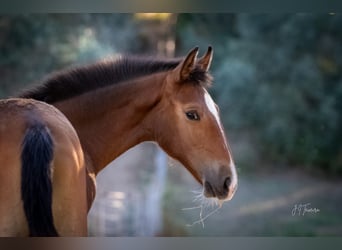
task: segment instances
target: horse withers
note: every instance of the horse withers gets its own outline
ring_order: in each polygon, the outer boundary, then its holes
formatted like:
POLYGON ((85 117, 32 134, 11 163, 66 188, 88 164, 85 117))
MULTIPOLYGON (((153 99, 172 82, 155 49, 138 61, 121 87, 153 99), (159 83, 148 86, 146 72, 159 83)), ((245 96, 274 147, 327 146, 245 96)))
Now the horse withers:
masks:
MULTIPOLYGON (((124 56, 117 59, 106 60, 90 65, 69 69, 49 75, 38 87, 22 93, 19 97, 30 98, 51 104, 63 113, 73 126, 66 129, 72 136, 60 129, 61 136, 71 143, 70 147, 64 147, 62 142, 54 142, 56 150, 61 145, 59 161, 64 163, 60 173, 55 166, 52 172, 52 213, 56 229, 59 235, 86 235, 86 220, 84 213, 89 210, 95 196, 95 177, 100 171, 121 154, 130 148, 144 141, 156 141, 168 155, 182 163, 199 183, 203 184, 203 196, 212 197, 222 202, 232 198, 237 188, 237 176, 231 152, 221 123, 217 106, 206 89, 212 84, 212 78, 209 72, 213 51, 210 46, 204 56, 197 60, 198 48, 191 50, 185 58, 170 60, 124 56), (74 218, 76 209, 82 215, 72 220, 68 218, 74 218), (54 195, 65 196, 63 200, 56 199, 54 195), (80 143, 78 141, 72 127, 76 130, 80 143), (86 191, 87 202, 82 200, 86 191), (73 137, 75 146, 70 141, 73 137)), ((10 173, 12 164, 20 165, 19 153, 26 127, 11 130, 13 134, 22 131, 14 143, 17 150, 11 153, 13 163, 7 163, 8 167, 2 172, 4 178, 10 173)), ((21 207, 20 194, 12 198, 12 208, 16 206, 24 219, 24 213, 21 207)), ((17 182, 20 180, 20 168, 16 167, 12 174, 17 182)), ((23 218, 15 226, 22 228, 23 218)), ((17 183, 15 191, 20 192, 20 183, 17 183)), ((36 200, 37 196, 31 192, 32 201, 36 200)), ((1 139, 1 143, 6 143, 10 138, 1 139)), ((51 127, 50 134, 57 133, 51 127)), ((6 130, 3 134, 10 134, 6 130)), ((9 119, 4 118, 2 123, 9 119)), ((20 233, 29 233, 25 230, 20 233)), ((1 187, 7 187, 0 183, 1 187)))

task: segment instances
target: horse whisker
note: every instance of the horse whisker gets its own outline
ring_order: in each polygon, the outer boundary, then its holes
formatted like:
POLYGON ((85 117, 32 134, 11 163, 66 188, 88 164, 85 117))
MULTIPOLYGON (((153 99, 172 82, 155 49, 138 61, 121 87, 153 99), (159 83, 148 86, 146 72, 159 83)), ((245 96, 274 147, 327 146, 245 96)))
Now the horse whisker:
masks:
POLYGON ((191 190, 193 191, 189 191, 195 194, 202 194, 202 190, 191 190))
POLYGON ((182 209, 183 211, 188 210, 200 209, 199 220, 196 221, 191 224, 186 225, 190 227, 195 225, 201 223, 203 228, 204 228, 204 221, 209 217, 219 210, 222 206, 224 201, 219 200, 215 198, 208 198, 204 197, 203 192, 204 191, 192 191, 192 193, 196 194, 193 200, 193 202, 199 201, 201 205, 190 208, 186 208, 182 209), (213 211, 204 216, 204 213, 206 209, 211 209, 215 207, 216 206, 218 207, 213 210, 213 211))
POLYGON ((184 211, 185 210, 192 210, 201 208, 203 206, 195 206, 197 207, 185 208, 180 209, 184 211))
POLYGON ((198 196, 193 198, 193 202, 197 202, 198 201, 203 202, 203 197, 202 196, 198 196))
POLYGON ((197 224, 201 223, 203 228, 204 228, 204 221, 209 217, 218 211, 221 207, 221 206, 218 207, 214 210, 208 214, 204 217, 202 217, 202 210, 200 214, 200 219, 196 221, 191 224, 187 224, 187 226, 191 227, 197 224))

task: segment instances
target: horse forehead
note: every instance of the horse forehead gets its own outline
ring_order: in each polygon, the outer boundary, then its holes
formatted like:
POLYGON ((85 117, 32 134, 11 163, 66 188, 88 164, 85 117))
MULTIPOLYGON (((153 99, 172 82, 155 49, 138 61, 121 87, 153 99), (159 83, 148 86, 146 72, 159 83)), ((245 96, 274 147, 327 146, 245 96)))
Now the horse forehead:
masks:
POLYGON ((195 102, 199 103, 203 102, 203 96, 204 92, 203 92, 202 88, 188 84, 188 85, 183 86, 181 91, 177 92, 177 96, 181 102, 187 103, 191 102, 195 102))

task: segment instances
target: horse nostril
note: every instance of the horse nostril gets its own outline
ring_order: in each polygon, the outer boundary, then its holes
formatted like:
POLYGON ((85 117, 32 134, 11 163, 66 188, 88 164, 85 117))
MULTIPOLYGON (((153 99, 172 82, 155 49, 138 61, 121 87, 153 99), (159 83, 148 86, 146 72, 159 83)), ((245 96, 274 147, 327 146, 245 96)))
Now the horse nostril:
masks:
POLYGON ((229 187, 231 183, 231 179, 232 178, 228 177, 225 179, 224 186, 224 191, 227 192, 229 191, 229 187))
POLYGON ((215 197, 216 196, 212 186, 211 185, 208 181, 205 181, 204 185, 205 187, 206 193, 212 197, 215 197))

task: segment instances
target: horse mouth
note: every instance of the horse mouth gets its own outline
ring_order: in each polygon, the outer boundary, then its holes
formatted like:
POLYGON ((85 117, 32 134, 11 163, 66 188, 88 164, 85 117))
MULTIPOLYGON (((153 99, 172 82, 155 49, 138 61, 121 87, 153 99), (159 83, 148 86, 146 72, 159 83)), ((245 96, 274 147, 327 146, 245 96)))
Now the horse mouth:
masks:
POLYGON ((218 188, 211 184, 207 181, 204 181, 204 189, 203 193, 206 198, 216 198, 219 200, 224 201, 228 201, 232 199, 234 195, 237 188, 238 187, 234 187, 226 185, 225 184, 222 188, 218 188))

